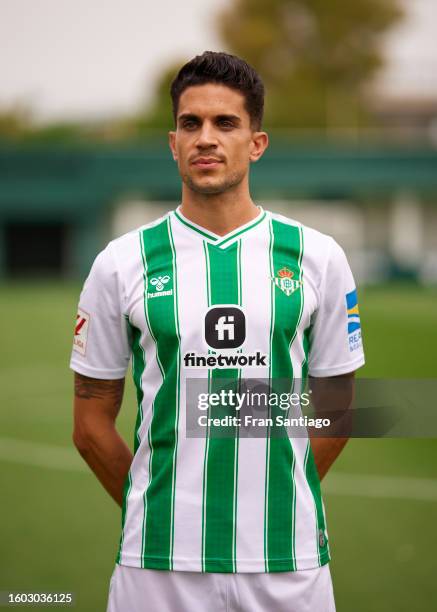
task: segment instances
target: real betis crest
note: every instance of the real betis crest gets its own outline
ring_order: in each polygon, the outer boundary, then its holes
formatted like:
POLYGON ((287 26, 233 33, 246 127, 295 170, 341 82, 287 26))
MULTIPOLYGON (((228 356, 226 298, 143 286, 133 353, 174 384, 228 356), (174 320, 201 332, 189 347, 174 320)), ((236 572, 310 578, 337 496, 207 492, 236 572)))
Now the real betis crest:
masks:
POLYGON ((272 279, 278 288, 282 290, 288 297, 295 291, 301 287, 303 281, 293 279, 293 272, 285 267, 278 271, 276 276, 272 279))

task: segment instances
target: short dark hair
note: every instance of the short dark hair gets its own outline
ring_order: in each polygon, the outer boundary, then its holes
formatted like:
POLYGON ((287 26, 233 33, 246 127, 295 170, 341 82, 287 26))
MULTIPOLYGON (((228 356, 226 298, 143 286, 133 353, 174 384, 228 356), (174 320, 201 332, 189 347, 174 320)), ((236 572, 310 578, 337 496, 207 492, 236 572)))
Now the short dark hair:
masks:
POLYGON ((170 91, 174 118, 176 120, 180 96, 188 87, 210 83, 219 83, 238 91, 244 96, 246 110, 250 116, 251 126, 257 130, 261 128, 264 106, 264 85, 259 75, 247 62, 236 56, 222 52, 205 51, 202 55, 196 56, 182 67, 172 82, 170 91))

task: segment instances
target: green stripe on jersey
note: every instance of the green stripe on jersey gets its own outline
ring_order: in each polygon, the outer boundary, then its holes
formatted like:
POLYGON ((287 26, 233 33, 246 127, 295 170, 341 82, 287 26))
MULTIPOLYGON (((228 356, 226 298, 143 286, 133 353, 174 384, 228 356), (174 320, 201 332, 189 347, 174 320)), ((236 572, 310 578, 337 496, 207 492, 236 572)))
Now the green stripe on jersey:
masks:
POLYGON ((120 538, 118 551, 116 559, 116 563, 120 564, 121 560, 121 554, 124 538, 124 529, 126 517, 127 502, 132 486, 131 472, 129 471, 124 483, 123 492, 122 515, 121 521, 122 525, 120 538))
POLYGON ((309 439, 308 442, 307 451, 305 459, 305 474, 311 490, 314 499, 317 529, 317 547, 318 551, 319 565, 325 565, 330 559, 329 548, 326 535, 326 524, 321 495, 320 481, 311 446, 309 439))
POLYGON ((135 454, 141 442, 139 434, 139 429, 143 419, 143 412, 142 405, 144 394, 142 387, 142 378, 145 367, 145 361, 144 350, 141 344, 141 331, 135 327, 129 324, 131 330, 132 342, 132 370, 133 378, 136 390, 137 400, 137 405, 138 409, 135 427, 134 446, 134 454, 135 454))
MULTIPOLYGON (((303 295, 301 288, 288 295, 272 281, 284 267, 292 273, 292 279, 301 279, 302 241, 302 231, 297 227, 272 219, 270 231, 271 244, 270 249, 272 285, 272 307, 270 361, 271 392, 276 393, 290 392, 293 380, 293 368, 290 357, 290 345, 296 334, 302 313, 303 295)), ((266 451, 265 552, 265 569, 270 572, 281 571, 291 571, 296 569, 294 548, 295 500, 296 491, 294 477, 295 457, 290 440, 286 431, 273 426, 268 432, 266 451)), ((278 406, 272 406, 269 415, 275 423, 275 416, 284 413, 278 406)))
MULTIPOLYGON (((137 414, 135 427, 134 446, 134 455, 140 444, 139 429, 143 419, 143 414, 142 403, 144 394, 142 387, 142 377, 145 367, 144 350, 140 342, 141 336, 141 331, 135 327, 127 320, 131 333, 132 363, 132 373, 136 389, 137 401, 137 414)), ((121 553, 124 537, 124 530, 128 500, 129 495, 132 487, 132 481, 130 469, 126 478, 123 489, 122 516, 122 526, 119 547, 116 562, 120 563, 121 557, 121 553)))
POLYGON ((302 365, 302 391, 304 391, 303 385, 306 385, 308 376, 308 361, 309 345, 310 341, 309 339, 311 327, 305 329, 303 336, 303 348, 305 356, 302 365))
MULTIPOLYGON (((211 426, 207 432, 208 437, 205 452, 203 508, 202 569, 207 572, 236 572, 235 564, 236 468, 238 446, 237 429, 233 427, 232 438, 228 431, 223 438, 223 428, 211 426)), ((206 244, 206 259, 210 293, 209 305, 222 304, 238 304, 240 295, 239 280, 239 245, 236 241, 228 249, 221 249, 212 244, 206 244)), ((211 372, 209 389, 209 393, 219 393, 223 386, 219 379, 226 379, 226 389, 238 390, 239 370, 234 368, 216 369, 211 372)), ((210 406, 208 417, 215 417, 235 414, 232 407, 210 406)))
POLYGON ((149 482, 145 497, 145 524, 143 528, 143 567, 172 570, 173 564, 174 516, 174 504, 176 473, 177 432, 179 416, 180 380, 180 335, 178 326, 176 257, 171 232, 169 216, 162 223, 142 231, 142 241, 145 266, 146 315, 151 334, 156 343, 157 359, 163 377, 163 381, 155 397, 149 433, 149 440, 151 447, 149 482))
MULTIPOLYGON (((321 493, 320 482, 310 442, 310 440, 308 440, 304 462, 304 467, 305 475, 313 497, 315 509, 315 514, 317 529, 316 535, 319 565, 323 565, 330 560, 329 546, 326 536, 326 522, 323 507, 321 493)), ((309 337, 311 329, 309 326, 304 332, 303 337, 303 345, 305 357, 302 366, 302 392, 307 381, 308 370, 309 337)))

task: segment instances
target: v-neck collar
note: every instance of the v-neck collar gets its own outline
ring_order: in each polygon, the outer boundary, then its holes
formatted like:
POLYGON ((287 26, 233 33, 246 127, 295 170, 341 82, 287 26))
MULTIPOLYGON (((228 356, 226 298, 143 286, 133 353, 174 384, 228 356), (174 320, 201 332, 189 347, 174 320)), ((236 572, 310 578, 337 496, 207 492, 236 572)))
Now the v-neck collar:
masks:
POLYGON ((216 246, 221 248, 225 248, 237 237, 251 229, 263 221, 266 217, 266 213, 261 206, 258 205, 259 213, 255 218, 243 225, 238 227, 226 234, 221 236, 204 228, 185 217, 180 210, 181 206, 179 206, 172 212, 178 221, 190 229, 198 235, 202 237, 216 246))

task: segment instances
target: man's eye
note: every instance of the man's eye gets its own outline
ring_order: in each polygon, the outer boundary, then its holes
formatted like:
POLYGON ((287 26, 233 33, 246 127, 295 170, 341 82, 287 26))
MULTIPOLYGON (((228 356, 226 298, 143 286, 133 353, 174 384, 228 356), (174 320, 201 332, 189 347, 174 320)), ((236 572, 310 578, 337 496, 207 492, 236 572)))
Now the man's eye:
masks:
POLYGON ((183 124, 183 127, 186 129, 193 129, 197 127, 197 122, 190 120, 189 121, 185 121, 183 124))
POLYGON ((234 126, 233 122, 229 120, 220 120, 219 123, 220 127, 229 128, 233 128, 234 126))

